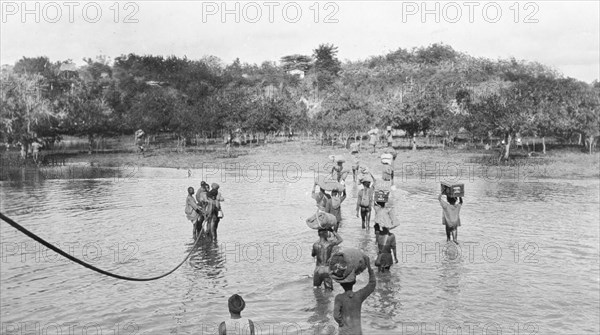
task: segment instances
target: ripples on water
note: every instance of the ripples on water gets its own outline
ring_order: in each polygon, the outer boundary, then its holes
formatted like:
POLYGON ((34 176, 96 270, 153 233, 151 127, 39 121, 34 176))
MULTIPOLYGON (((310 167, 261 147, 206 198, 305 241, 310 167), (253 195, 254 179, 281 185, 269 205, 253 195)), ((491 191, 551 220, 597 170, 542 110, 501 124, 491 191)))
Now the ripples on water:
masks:
MULTIPOLYGON (((394 196, 401 227, 396 229, 399 262, 390 273, 378 275, 377 289, 363 304, 363 327, 365 334, 451 333, 459 326, 464 333, 501 330, 503 334, 594 334, 599 332, 599 185, 597 180, 542 180, 534 183, 468 181, 459 232, 460 250, 447 245, 436 198, 439 181, 403 181, 394 196)), ((343 292, 337 283, 332 294, 311 288, 314 264, 309 251, 318 234, 306 227, 304 220, 315 208, 310 196, 312 178, 304 178, 294 183, 264 178, 253 183, 236 181, 229 176, 219 184, 226 200, 217 243, 203 243, 182 268, 165 279, 147 283, 125 282, 102 276, 57 257, 6 224, 2 224, 1 303, 2 331, 7 333, 20 322, 52 332, 51 324, 58 324, 65 335, 72 326, 76 334, 96 324, 103 333, 184 334, 214 333, 218 322, 228 317, 227 297, 239 292, 248 303, 243 315, 256 321, 263 331, 298 333, 297 328, 306 334, 325 332, 333 326, 332 312, 334 295, 343 292)), ((1 211, 35 233, 96 266, 124 275, 146 277, 168 271, 192 249, 191 226, 183 214, 187 186, 199 187, 198 178, 189 179, 186 170, 145 168, 132 178, 54 179, 28 177, 23 181, 1 182, 1 211)), ((345 246, 361 248, 375 258, 376 248, 372 232, 362 231, 355 210, 356 185, 343 205, 344 220, 340 230, 345 246)), ((356 289, 366 285, 366 275, 360 276, 356 289)))

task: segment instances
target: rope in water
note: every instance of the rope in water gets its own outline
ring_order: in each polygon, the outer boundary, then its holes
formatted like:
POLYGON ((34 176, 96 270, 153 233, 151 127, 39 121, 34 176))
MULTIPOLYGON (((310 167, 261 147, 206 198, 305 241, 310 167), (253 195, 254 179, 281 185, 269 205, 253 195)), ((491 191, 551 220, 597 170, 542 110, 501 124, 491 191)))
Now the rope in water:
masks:
POLYGON ((174 268, 168 272, 158 276, 146 278, 136 278, 115 274, 96 267, 70 255, 59 248, 51 244, 35 234, 31 232, 0 212, 0 218, 29 237, 64 257, 89 269, 114 278, 131 281, 150 281, 160 279, 169 275, 175 271, 184 264, 195 250, 196 250, 200 236, 196 240, 192 248, 183 261, 182 261, 174 268))

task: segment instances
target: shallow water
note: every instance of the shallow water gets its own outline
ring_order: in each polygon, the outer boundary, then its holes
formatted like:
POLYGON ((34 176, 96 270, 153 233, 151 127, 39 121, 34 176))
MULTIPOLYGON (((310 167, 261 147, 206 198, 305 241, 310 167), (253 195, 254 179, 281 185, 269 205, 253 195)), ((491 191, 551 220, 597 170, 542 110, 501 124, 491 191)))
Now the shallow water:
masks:
MULTIPOLYGON (((378 274, 377 290, 364 302, 362 317, 364 334, 454 334, 459 326, 465 334, 552 334, 596 334, 600 332, 599 187, 598 180, 465 181, 466 194, 459 232, 460 249, 446 243, 437 196, 439 180, 403 180, 393 196, 401 226, 394 230, 398 243, 398 262, 388 274, 378 274)), ((2 247, 1 264, 0 307, 3 334, 31 333, 94 334, 214 334, 218 323, 228 317, 227 298, 234 293, 242 294, 247 304, 243 315, 254 320, 264 334, 320 334, 335 329, 332 313, 333 297, 342 291, 337 283, 332 294, 311 288, 314 263, 309 252, 318 235, 303 222, 316 209, 310 195, 312 176, 304 176, 297 181, 266 177, 237 179, 234 172, 224 174, 217 180, 226 199, 217 243, 204 243, 179 270, 164 279, 145 283, 121 281, 95 273, 59 257, 3 222, 0 226, 2 247)), ((43 238, 94 265, 122 275, 148 277, 168 271, 180 261, 192 247, 192 229, 183 212, 187 186, 199 187, 201 171, 143 168, 132 173, 54 179, 25 174, 22 179, 0 182, 1 211, 43 238)), ((342 211, 344 219, 340 232, 345 246, 361 248, 375 258, 374 233, 362 230, 354 212, 357 187, 352 185, 342 211)), ((360 275, 356 288, 366 285, 366 274, 360 275)))

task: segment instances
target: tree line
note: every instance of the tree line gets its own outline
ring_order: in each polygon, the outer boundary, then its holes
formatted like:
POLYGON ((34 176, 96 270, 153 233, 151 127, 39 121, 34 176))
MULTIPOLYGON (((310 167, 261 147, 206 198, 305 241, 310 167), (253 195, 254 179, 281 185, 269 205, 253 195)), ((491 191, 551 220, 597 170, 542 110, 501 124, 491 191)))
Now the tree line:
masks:
POLYGON ((201 134, 238 130, 251 133, 312 131, 324 135, 337 134, 348 137, 363 133, 373 127, 391 126, 405 131, 408 136, 435 135, 453 139, 458 133, 468 134, 470 140, 483 142, 498 137, 504 138, 507 148, 516 136, 552 137, 564 142, 578 136, 591 153, 600 131, 600 84, 597 80, 590 84, 565 76, 540 63, 508 59, 490 60, 455 51, 450 45, 438 44, 409 50, 401 48, 390 53, 362 60, 341 62, 337 57, 338 48, 331 44, 321 44, 309 55, 284 55, 279 63, 265 62, 260 65, 243 63, 238 59, 227 65, 212 55, 194 61, 186 58, 128 54, 111 60, 104 56, 85 59, 85 65, 77 67, 70 60, 53 62, 46 57, 23 58, 11 66, 4 66, 2 70, 0 115, 1 139, 4 143, 30 143, 39 137, 49 142, 58 141, 62 135, 86 136, 91 143, 98 138, 132 133, 141 128, 148 134, 170 133, 189 138, 201 134))

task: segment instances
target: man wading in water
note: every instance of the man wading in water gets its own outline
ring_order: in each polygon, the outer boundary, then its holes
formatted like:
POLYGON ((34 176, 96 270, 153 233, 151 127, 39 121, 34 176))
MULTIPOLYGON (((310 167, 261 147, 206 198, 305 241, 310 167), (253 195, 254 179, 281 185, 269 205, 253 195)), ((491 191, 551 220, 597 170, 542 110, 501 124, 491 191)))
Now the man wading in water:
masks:
POLYGON ((206 213, 205 213, 208 202, 208 198, 207 194, 209 190, 208 184, 203 180, 199 189, 196 195, 196 200, 198 204, 202 211, 201 215, 198 220, 196 226, 195 230, 196 234, 203 234, 205 231, 203 224, 205 220, 206 213))
POLYGON ((321 283, 324 283, 325 289, 333 290, 332 280, 329 275, 329 260, 331 257, 333 248, 343 242, 343 240, 336 232, 331 229, 328 230, 319 228, 318 233, 320 239, 313 244, 312 253, 312 257, 316 257, 316 267, 313 276, 313 286, 320 287, 321 283), (327 238, 330 231, 331 231, 335 239, 334 241, 329 241, 327 238))
POLYGON ((443 210, 442 223, 445 227, 447 238, 447 242, 450 242, 451 236, 454 243, 458 244, 457 237, 457 231, 459 226, 461 226, 459 214, 463 203, 462 197, 459 197, 459 204, 456 204, 456 198, 454 197, 445 196, 448 202, 442 201, 442 196, 441 192, 438 196, 438 200, 443 210))
POLYGON ((376 278, 373 270, 370 265, 370 262, 367 257, 367 264, 369 276, 369 282, 365 287, 356 292, 351 291, 355 282, 347 283, 340 283, 346 292, 339 294, 335 297, 333 315, 334 319, 339 325, 339 334, 358 335, 362 335, 361 316, 361 310, 363 301, 375 290, 376 284, 376 278))
POLYGON ((202 217, 201 213, 201 209, 196 202, 194 198, 194 187, 188 187, 188 195, 186 199, 186 205, 185 212, 187 219, 191 221, 193 225, 193 236, 195 240, 198 232, 197 229, 199 223, 199 219, 202 217))
POLYGON ((362 180, 363 187, 364 188, 360 190, 357 197, 356 216, 361 218, 362 225, 362 229, 370 229, 370 221, 371 209, 373 206, 373 194, 374 192, 370 185, 370 181, 362 180))

